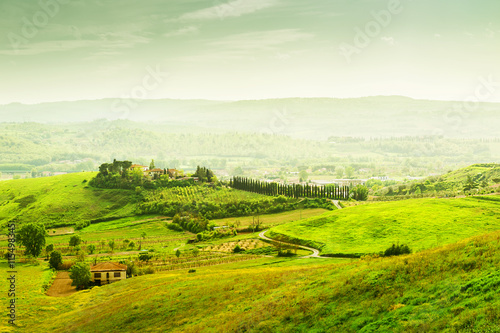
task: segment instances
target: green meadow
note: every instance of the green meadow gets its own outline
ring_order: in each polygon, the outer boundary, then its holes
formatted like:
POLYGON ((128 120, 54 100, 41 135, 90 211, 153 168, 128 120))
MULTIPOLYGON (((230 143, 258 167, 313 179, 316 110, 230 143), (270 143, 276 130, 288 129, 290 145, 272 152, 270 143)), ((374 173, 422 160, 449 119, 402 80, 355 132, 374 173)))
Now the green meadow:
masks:
POLYGON ((268 258, 242 263, 200 268, 193 274, 188 274, 186 270, 136 277, 114 284, 82 291, 65 298, 55 298, 42 295, 42 282, 48 275, 42 267, 20 266, 18 275, 31 278, 20 278, 19 287, 26 296, 19 300, 19 329, 3 327, 5 332, 243 332, 497 332, 500 321, 500 275, 499 271, 500 255, 498 244, 500 233, 495 233, 464 240, 457 243, 402 257, 371 259, 339 262, 328 259, 287 260, 268 258))
POLYGON ((270 235, 280 236, 321 249, 321 254, 370 254, 383 251, 394 243, 407 244, 415 251, 452 243, 468 237, 498 230, 500 229, 500 196, 487 196, 455 199, 419 199, 394 202, 387 202, 357 206, 331 212, 321 216, 277 226, 271 229, 270 235))
POLYGON ((75 234, 79 234, 83 241, 95 241, 103 239, 125 239, 140 238, 144 232, 149 237, 165 237, 170 236, 174 238, 188 235, 188 233, 173 232, 165 227, 166 220, 161 218, 155 219, 154 217, 146 216, 139 217, 132 217, 119 219, 111 221, 101 222, 93 224, 81 230, 77 230, 72 234, 52 236, 47 238, 47 244, 54 243, 68 243, 70 238, 75 234))
MULTIPOLYGON (((263 214, 258 216, 261 223, 267 227, 281 224, 295 221, 319 215, 330 211, 322 208, 315 208, 309 209, 297 210, 273 214, 263 214)), ((233 224, 239 221, 241 227, 250 226, 257 217, 255 216, 244 216, 243 217, 216 219, 212 221, 219 226, 224 226, 233 224)))
MULTIPOLYGON (((300 258, 311 253, 300 249, 293 257, 278 257, 276 244, 259 241, 259 232, 231 234, 196 243, 187 243, 196 235, 167 229, 170 218, 158 214, 134 215, 135 191, 88 189, 83 181, 91 174, 77 174, 44 179, 20 180, 2 183, 0 212, 16 211, 13 217, 22 223, 29 220, 24 215, 50 211, 60 204, 61 216, 56 211, 44 221, 49 222, 47 243, 62 251, 65 263, 77 260, 76 249, 68 247, 70 237, 75 234, 81 237, 83 251, 88 244, 96 244, 96 254, 86 254, 85 262, 133 260, 142 273, 118 283, 79 291, 63 298, 44 295, 55 274, 42 257, 17 264, 17 326, 9 326, 5 320, 0 323, 0 332, 285 332, 500 332, 500 196, 479 196, 455 199, 421 199, 353 205, 341 210, 307 209, 258 216, 262 223, 271 227, 266 236, 321 249, 321 255, 358 255, 378 253, 395 243, 408 244, 414 254, 397 257, 365 256, 361 258, 300 258), (152 251, 153 258, 147 263, 138 261, 139 245, 152 251), (84 207, 67 208, 77 198, 98 208, 88 213, 84 207), (70 215, 79 220, 95 220, 89 226, 76 231, 70 215), (235 244, 253 244, 248 251, 232 254, 235 244), (117 242, 114 251, 107 245, 112 239, 117 242), (123 240, 135 241, 131 248, 123 240), (44 194, 43 187, 50 185, 50 191, 44 194), (18 199, 32 196, 28 203, 18 199), (154 274, 143 273, 151 266, 154 274), (174 253, 178 248, 181 253, 178 258, 174 253)), ((230 225, 238 221, 241 229, 249 226, 255 216, 212 220, 217 226, 230 225)), ((1 279, 7 279, 7 266, 4 258, 0 261, 1 279)), ((8 300, 6 287, 2 287, 0 302, 6 305, 8 300)), ((5 248, 5 238, 0 245, 5 248)))
POLYGON ((46 227, 54 227, 68 225, 73 225, 80 221, 127 216, 133 215, 135 207, 134 199, 131 191, 121 190, 109 190, 93 189, 87 186, 87 182, 97 173, 88 172, 41 178, 4 181, 0 182, 0 222, 3 226, 8 220, 14 220, 21 223, 34 221, 44 223, 46 227))

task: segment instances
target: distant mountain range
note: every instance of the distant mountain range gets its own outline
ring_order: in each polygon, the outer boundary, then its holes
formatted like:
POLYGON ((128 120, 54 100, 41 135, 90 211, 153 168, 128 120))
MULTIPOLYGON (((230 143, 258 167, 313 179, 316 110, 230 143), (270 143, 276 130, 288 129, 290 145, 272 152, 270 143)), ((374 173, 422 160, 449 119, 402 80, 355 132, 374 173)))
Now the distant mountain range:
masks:
POLYGON ((115 99, 45 103, 30 105, 15 103, 0 106, 0 122, 30 122, 53 123, 88 122, 98 119, 124 119, 148 123, 152 126, 169 130, 192 132, 200 131, 208 132, 238 131, 287 135, 303 138, 324 140, 332 136, 356 136, 371 137, 441 135, 452 137, 500 137, 500 103, 479 103, 469 110, 463 103, 438 101, 420 100, 397 96, 375 97, 344 99, 318 98, 296 98, 238 101, 178 100, 167 99, 138 101, 115 99))

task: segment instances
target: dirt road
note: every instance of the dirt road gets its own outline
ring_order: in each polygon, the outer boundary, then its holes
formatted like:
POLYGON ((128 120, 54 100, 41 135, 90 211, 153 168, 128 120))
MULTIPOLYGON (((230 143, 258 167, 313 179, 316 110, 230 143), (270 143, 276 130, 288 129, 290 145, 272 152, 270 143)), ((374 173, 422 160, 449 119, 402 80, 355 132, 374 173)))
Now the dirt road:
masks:
MULTIPOLYGON (((313 253, 313 254, 307 256, 299 257, 302 258, 329 258, 327 257, 321 257, 319 254, 319 250, 312 248, 300 245, 298 247, 302 249, 303 249, 314 252, 313 253)), ((293 246, 297 246, 294 244, 288 243, 274 240, 265 236, 265 233, 269 230, 264 230, 266 231, 262 231, 259 235, 260 238, 270 241, 288 245, 293 246)))
POLYGON ((51 287, 47 291, 46 295, 56 297, 63 297, 68 296, 76 292, 76 287, 71 285, 72 281, 69 276, 69 273, 65 271, 59 271, 51 287))

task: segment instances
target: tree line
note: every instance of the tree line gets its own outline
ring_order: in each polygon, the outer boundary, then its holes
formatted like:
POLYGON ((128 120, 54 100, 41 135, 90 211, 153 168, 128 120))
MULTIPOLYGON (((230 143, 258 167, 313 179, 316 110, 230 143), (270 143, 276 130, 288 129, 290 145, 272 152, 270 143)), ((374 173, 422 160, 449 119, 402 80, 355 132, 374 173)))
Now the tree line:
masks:
POLYGON ((279 196, 279 195, 296 198, 302 197, 313 198, 325 198, 339 200, 349 200, 350 190, 349 186, 326 185, 326 186, 303 184, 284 184, 273 182, 265 182, 243 177, 233 177, 230 181, 229 186, 236 189, 272 196, 279 196))

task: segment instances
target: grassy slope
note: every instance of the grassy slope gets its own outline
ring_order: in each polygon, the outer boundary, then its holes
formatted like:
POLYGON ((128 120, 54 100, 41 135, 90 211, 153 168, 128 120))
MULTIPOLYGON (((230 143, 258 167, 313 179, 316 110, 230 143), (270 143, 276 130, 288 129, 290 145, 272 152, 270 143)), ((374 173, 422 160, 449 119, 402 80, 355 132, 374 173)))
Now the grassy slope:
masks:
POLYGON ((324 216, 277 226, 271 229, 272 233, 283 235, 300 240, 314 246, 322 247, 322 254, 352 253, 375 253, 384 250, 396 242, 408 244, 414 251, 433 247, 439 245, 452 243, 465 238, 500 229, 500 202, 496 196, 488 196, 483 199, 479 197, 459 199, 423 199, 365 205, 358 206, 328 213, 324 216))
MULTIPOLYGON (((272 214, 267 214, 259 215, 260 220, 265 226, 269 226, 281 224, 291 222, 305 218, 320 215, 330 211, 322 208, 316 208, 314 209, 309 209, 289 211, 280 213, 272 214)), ((214 223, 219 226, 223 226, 228 225, 237 221, 241 221, 241 226, 249 226, 252 222, 252 220, 256 217, 252 216, 245 217, 235 217, 231 218, 217 219, 213 220, 214 223)))
POLYGON ((91 179, 96 173, 78 173, 51 177, 0 182, 0 224, 14 218, 21 222, 34 221, 43 222, 48 226, 74 224, 79 221, 105 217, 132 215, 135 205, 131 201, 130 191, 120 190, 106 190, 86 188, 86 184, 81 182, 91 179))
MULTIPOLYGON (((500 253, 499 249, 500 232, 408 256, 341 263, 330 263, 328 259, 291 261, 274 259, 228 266, 202 268, 195 274, 180 272, 138 277, 111 285, 77 293, 67 298, 56 299, 44 296, 35 288, 29 302, 34 307, 27 311, 21 305, 19 321, 23 332, 120 332, 128 331, 161 332, 324 332, 444 332, 465 331, 471 328, 500 330, 500 253)), ((21 267, 20 275, 26 274, 21 267)))
MULTIPOLYGON (((74 231, 81 236, 82 241, 113 240, 140 238, 144 231, 147 237, 179 238, 186 237, 193 237, 193 235, 187 232, 178 232, 169 230, 165 227, 166 222, 160 219, 146 220, 148 217, 131 217, 93 224, 81 230, 74 231)), ((73 234, 57 235, 46 238, 47 244, 62 243, 68 243, 73 234)))
POLYGON ((448 173, 440 177, 444 182, 453 182, 461 183, 466 181, 468 176, 475 176, 479 174, 484 175, 486 179, 496 178, 500 177, 500 164, 476 164, 471 166, 448 173))
MULTIPOLYGON (((483 179, 489 182, 490 186, 493 182, 491 181, 496 178, 500 178, 500 164, 476 164, 468 167, 453 171, 439 177, 431 177, 430 179, 436 182, 432 182, 435 188, 439 188, 447 190, 456 190, 461 191, 469 176, 476 180, 481 180, 479 184, 480 186, 483 179)), ((423 181, 424 183, 427 181, 423 181)))

